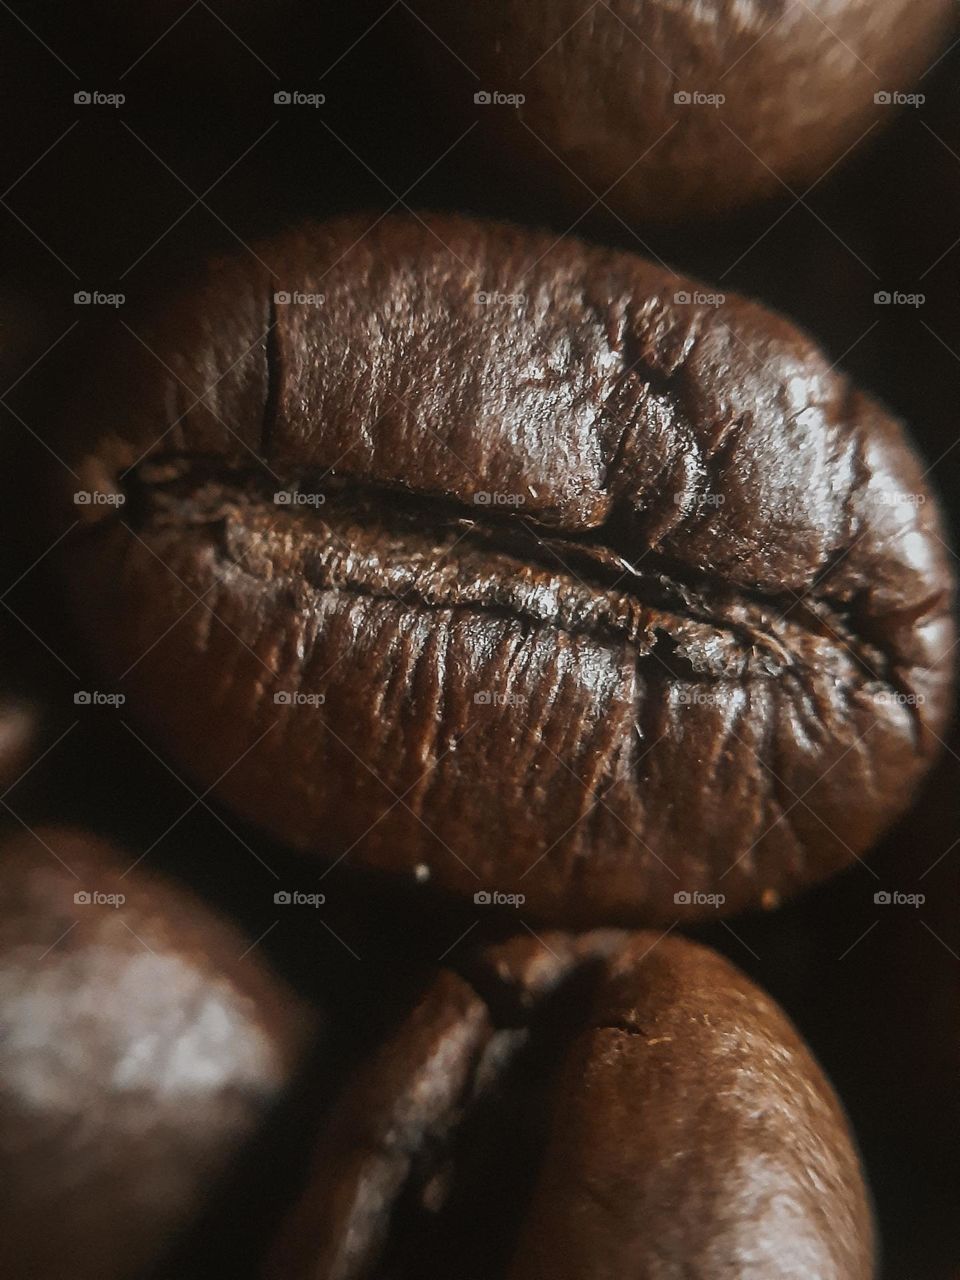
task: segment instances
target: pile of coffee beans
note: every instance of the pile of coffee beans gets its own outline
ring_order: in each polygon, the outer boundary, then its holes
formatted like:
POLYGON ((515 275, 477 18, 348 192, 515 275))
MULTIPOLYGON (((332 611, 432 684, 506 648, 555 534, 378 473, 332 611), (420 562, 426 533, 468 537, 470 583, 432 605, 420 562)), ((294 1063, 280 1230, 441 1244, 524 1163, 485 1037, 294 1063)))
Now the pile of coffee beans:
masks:
POLYGON ((10 125, 0 146, 0 520, 0 1273, 19 1280, 602 1280, 955 1280, 960 979, 960 736, 954 719, 956 527, 960 519, 958 260, 960 253, 960 27, 948 0, 812 0, 811 4, 365 0, 339 16, 305 4, 175 0, 133 7, 101 0, 70 15, 47 1, 0 15, 0 91, 10 125))

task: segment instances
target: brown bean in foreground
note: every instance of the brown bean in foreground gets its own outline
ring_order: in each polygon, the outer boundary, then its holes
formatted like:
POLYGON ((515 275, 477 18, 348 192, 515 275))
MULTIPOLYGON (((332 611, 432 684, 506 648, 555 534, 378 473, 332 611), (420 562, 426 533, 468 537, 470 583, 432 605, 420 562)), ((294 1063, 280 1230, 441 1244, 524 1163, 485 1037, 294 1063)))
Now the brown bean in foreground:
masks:
POLYGON ((442 973, 399 1029, 359 1070, 325 1121, 314 1154, 313 1171, 271 1254, 268 1280, 356 1280, 377 1274, 393 1279, 455 1274, 465 1280, 589 1280, 619 1276, 645 1280, 868 1280, 873 1274, 872 1213, 844 1112, 809 1051, 775 1003, 716 953, 676 937, 591 935, 575 940, 551 934, 542 942, 518 938, 492 949, 468 982, 451 972, 442 973))
POLYGON ((859 856, 906 805, 936 751, 950 696, 953 582, 936 507, 900 425, 832 368, 810 340, 773 313, 734 295, 719 306, 696 285, 637 257, 464 218, 343 220, 288 234, 239 261, 215 264, 198 287, 116 324, 71 403, 59 449, 76 472, 59 489, 64 518, 85 517, 63 544, 74 614, 104 681, 127 694, 127 709, 174 763, 243 816, 322 861, 348 858, 457 894, 522 894, 529 914, 566 925, 657 922, 776 902, 859 856))

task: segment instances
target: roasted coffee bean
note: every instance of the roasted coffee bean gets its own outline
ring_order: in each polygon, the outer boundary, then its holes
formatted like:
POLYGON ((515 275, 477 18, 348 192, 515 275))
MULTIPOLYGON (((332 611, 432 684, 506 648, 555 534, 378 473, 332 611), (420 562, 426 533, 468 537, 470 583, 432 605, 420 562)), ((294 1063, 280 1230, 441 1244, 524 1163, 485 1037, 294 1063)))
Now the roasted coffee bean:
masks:
POLYGON ((140 1276, 200 1214, 232 1159, 265 1121, 307 1047, 313 1019, 253 953, 248 939, 185 891, 146 872, 143 865, 83 833, 44 828, 6 840, 0 856, 0 1274, 46 1280, 108 1280, 140 1276))
POLYGON ((951 685, 952 579, 937 510, 899 425, 829 366, 811 342, 782 319, 737 296, 719 301, 700 286, 634 257, 466 219, 331 222, 261 246, 257 258, 213 266, 203 286, 117 328, 90 383, 71 400, 59 449, 70 462, 60 509, 82 519, 62 545, 74 612, 107 687, 124 689, 128 711, 179 766, 247 818, 327 862, 343 857, 567 925, 670 920, 774 903, 858 856, 905 806, 937 747, 951 685))
POLYGON ((546 1151, 510 1273, 511 1277, 589 1278, 615 1274, 754 1278, 867 1277, 873 1275, 871 1214, 841 1106, 794 1028, 766 996, 713 953, 680 940, 640 937, 611 966, 587 1025, 574 1040, 560 1070, 546 1151))
POLYGON ((358 1071, 320 1130, 312 1173, 276 1244, 267 1273, 271 1280, 352 1280, 436 1275, 531 1280, 625 1276, 646 1280, 735 1277, 741 1280, 867 1280, 873 1274, 872 1213, 843 1109, 807 1048, 774 1002, 717 954, 685 940, 642 934, 615 939, 609 934, 568 944, 558 937, 514 939, 485 956, 485 967, 511 990, 535 979, 524 1024, 501 1023, 472 986, 450 971, 441 974, 397 1032, 358 1071))
POLYGON ((689 0, 668 7, 640 0, 610 5, 578 0, 533 4, 526 0, 494 0, 456 5, 427 0, 417 9, 452 55, 433 59, 448 81, 440 88, 475 103, 483 125, 491 124, 501 137, 501 162, 514 168, 519 159, 540 181, 593 208, 602 203, 621 216, 656 222, 710 218, 763 198, 799 195, 905 103, 913 104, 920 77, 935 63, 956 19, 946 0, 924 0, 917 6, 902 0, 824 0, 793 6, 696 4, 689 0))

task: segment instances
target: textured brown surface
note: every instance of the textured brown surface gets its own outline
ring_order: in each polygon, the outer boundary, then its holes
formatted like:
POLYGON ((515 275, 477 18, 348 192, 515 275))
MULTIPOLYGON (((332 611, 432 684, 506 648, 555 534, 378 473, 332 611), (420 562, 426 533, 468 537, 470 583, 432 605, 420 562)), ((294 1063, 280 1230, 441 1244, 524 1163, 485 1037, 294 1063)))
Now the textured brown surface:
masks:
POLYGON ((643 1280, 770 1280, 867 1280, 873 1273, 871 1216, 858 1162, 842 1110, 810 1053, 776 1004, 716 953, 676 937, 588 935, 575 944, 551 933, 541 944, 525 937, 499 946, 477 963, 494 968, 509 986, 534 976, 527 1027, 500 1029, 472 990, 451 973, 442 973, 407 1019, 349 1084, 320 1136, 306 1189, 284 1228, 267 1273, 277 1280, 355 1280, 373 1276, 404 1280, 427 1275, 498 1276, 502 1267, 476 1260, 488 1236, 498 1236, 511 1280, 628 1276, 643 1280), (449 1240, 437 1266, 435 1233, 444 1233, 443 1200, 452 1197, 484 1129, 500 1130, 471 1205, 467 1234, 449 1240), (551 1029, 537 1015, 543 991, 537 975, 548 969, 560 980, 551 1029), (490 1095, 494 1110, 457 1145, 455 1132, 490 1095), (539 1158, 524 1172, 522 1129, 539 1130, 539 1158), (514 1071, 545 1033, 555 1046, 517 1076, 514 1071), (420 1221, 407 1254, 395 1246, 410 1214, 420 1221), (503 1186, 519 1222, 493 1208, 503 1186), (589 982, 574 996, 570 983, 579 976, 589 982))
POLYGON ((503 125, 503 167, 522 157, 540 179, 568 189, 581 201, 587 190, 628 219, 659 221, 711 218, 761 198, 800 194, 874 126, 891 120, 895 107, 873 101, 876 92, 908 92, 939 55, 954 22, 954 7, 942 0, 815 0, 810 4, 686 0, 668 5, 649 0, 616 0, 610 4, 579 0, 499 0, 453 5, 440 0, 426 0, 415 7, 458 58, 435 52, 435 61, 458 76, 454 90, 467 102, 475 90, 525 96, 520 108, 492 102, 480 109, 498 113, 503 125), (694 95, 721 95, 719 103, 697 100, 694 95), (690 94, 691 101, 676 102, 676 93, 690 94))
POLYGON ((8 839, 0 851, 0 1268, 3 1276, 59 1280, 111 1280, 141 1275, 203 1211, 227 1165, 263 1122, 287 1084, 307 1043, 309 1022, 304 1010, 248 949, 251 943, 186 892, 137 868, 124 875, 133 859, 79 832, 47 828, 8 839), (122 905, 74 902, 76 892, 126 895, 122 905))
POLYGON ((214 267, 202 288, 117 332, 93 381, 72 405, 63 445, 84 489, 125 493, 125 507, 62 505, 85 519, 69 540, 68 563, 75 612, 103 674, 127 694, 130 709, 174 761, 241 813, 297 847, 417 876, 464 895, 486 888, 525 894, 527 911, 565 924, 664 920, 715 912, 696 895, 722 893, 726 910, 776 901, 861 853, 905 803, 936 748, 948 701, 952 582, 935 506, 899 427, 844 379, 785 321, 735 296, 722 307, 673 299, 698 287, 637 258, 467 220, 386 219, 362 239, 365 222, 334 222, 260 247, 262 263, 214 267), (318 495, 318 506, 275 503, 275 491, 318 495), (271 302, 277 291, 323 296, 317 305, 271 302))
POLYGON ((613 963, 586 1026, 573 1041, 561 1070, 548 1146, 511 1271, 512 1280, 581 1280, 627 1274, 641 1280, 730 1277, 740 1280, 836 1280, 873 1275, 870 1212, 842 1111, 805 1045, 774 1003, 715 953, 680 940, 640 935, 613 963))
POLYGON ((494 1032, 482 1001, 455 974, 443 972, 412 1013, 408 1022, 379 1049, 351 1083, 313 1155, 314 1172, 306 1191, 284 1225, 283 1234, 271 1256, 267 1272, 278 1280, 310 1276, 341 1280, 373 1274, 387 1244, 394 1207, 425 1149, 449 1140, 468 1092, 478 1058, 494 1032))

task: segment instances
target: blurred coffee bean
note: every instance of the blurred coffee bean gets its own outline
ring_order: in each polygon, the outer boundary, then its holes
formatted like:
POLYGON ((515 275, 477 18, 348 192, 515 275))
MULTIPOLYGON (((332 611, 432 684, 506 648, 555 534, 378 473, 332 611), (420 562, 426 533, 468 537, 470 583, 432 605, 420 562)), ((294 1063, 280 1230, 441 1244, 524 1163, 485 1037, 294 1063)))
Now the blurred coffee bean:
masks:
POLYGON ((250 940, 188 893, 132 864, 132 858, 78 831, 42 827, 34 834, 13 835, 0 848, 0 1114, 0 1270, 7 1275, 99 1280, 136 1276, 202 1213, 229 1164, 264 1124, 288 1088, 315 1033, 314 1019, 252 952, 250 940))
POLYGON ((450 6, 435 0, 422 0, 411 13, 435 38, 420 36, 456 110, 473 103, 473 116, 493 131, 499 153, 491 168, 528 174, 578 209, 601 199, 629 222, 715 221, 723 212, 810 185, 847 151, 872 124, 889 121, 946 44, 955 19, 953 6, 940 0, 910 5, 900 0, 869 4, 858 0, 829 0, 771 10, 756 4, 733 11, 684 3, 666 9, 637 0, 612 6, 573 0, 541 5, 504 0, 450 6))

